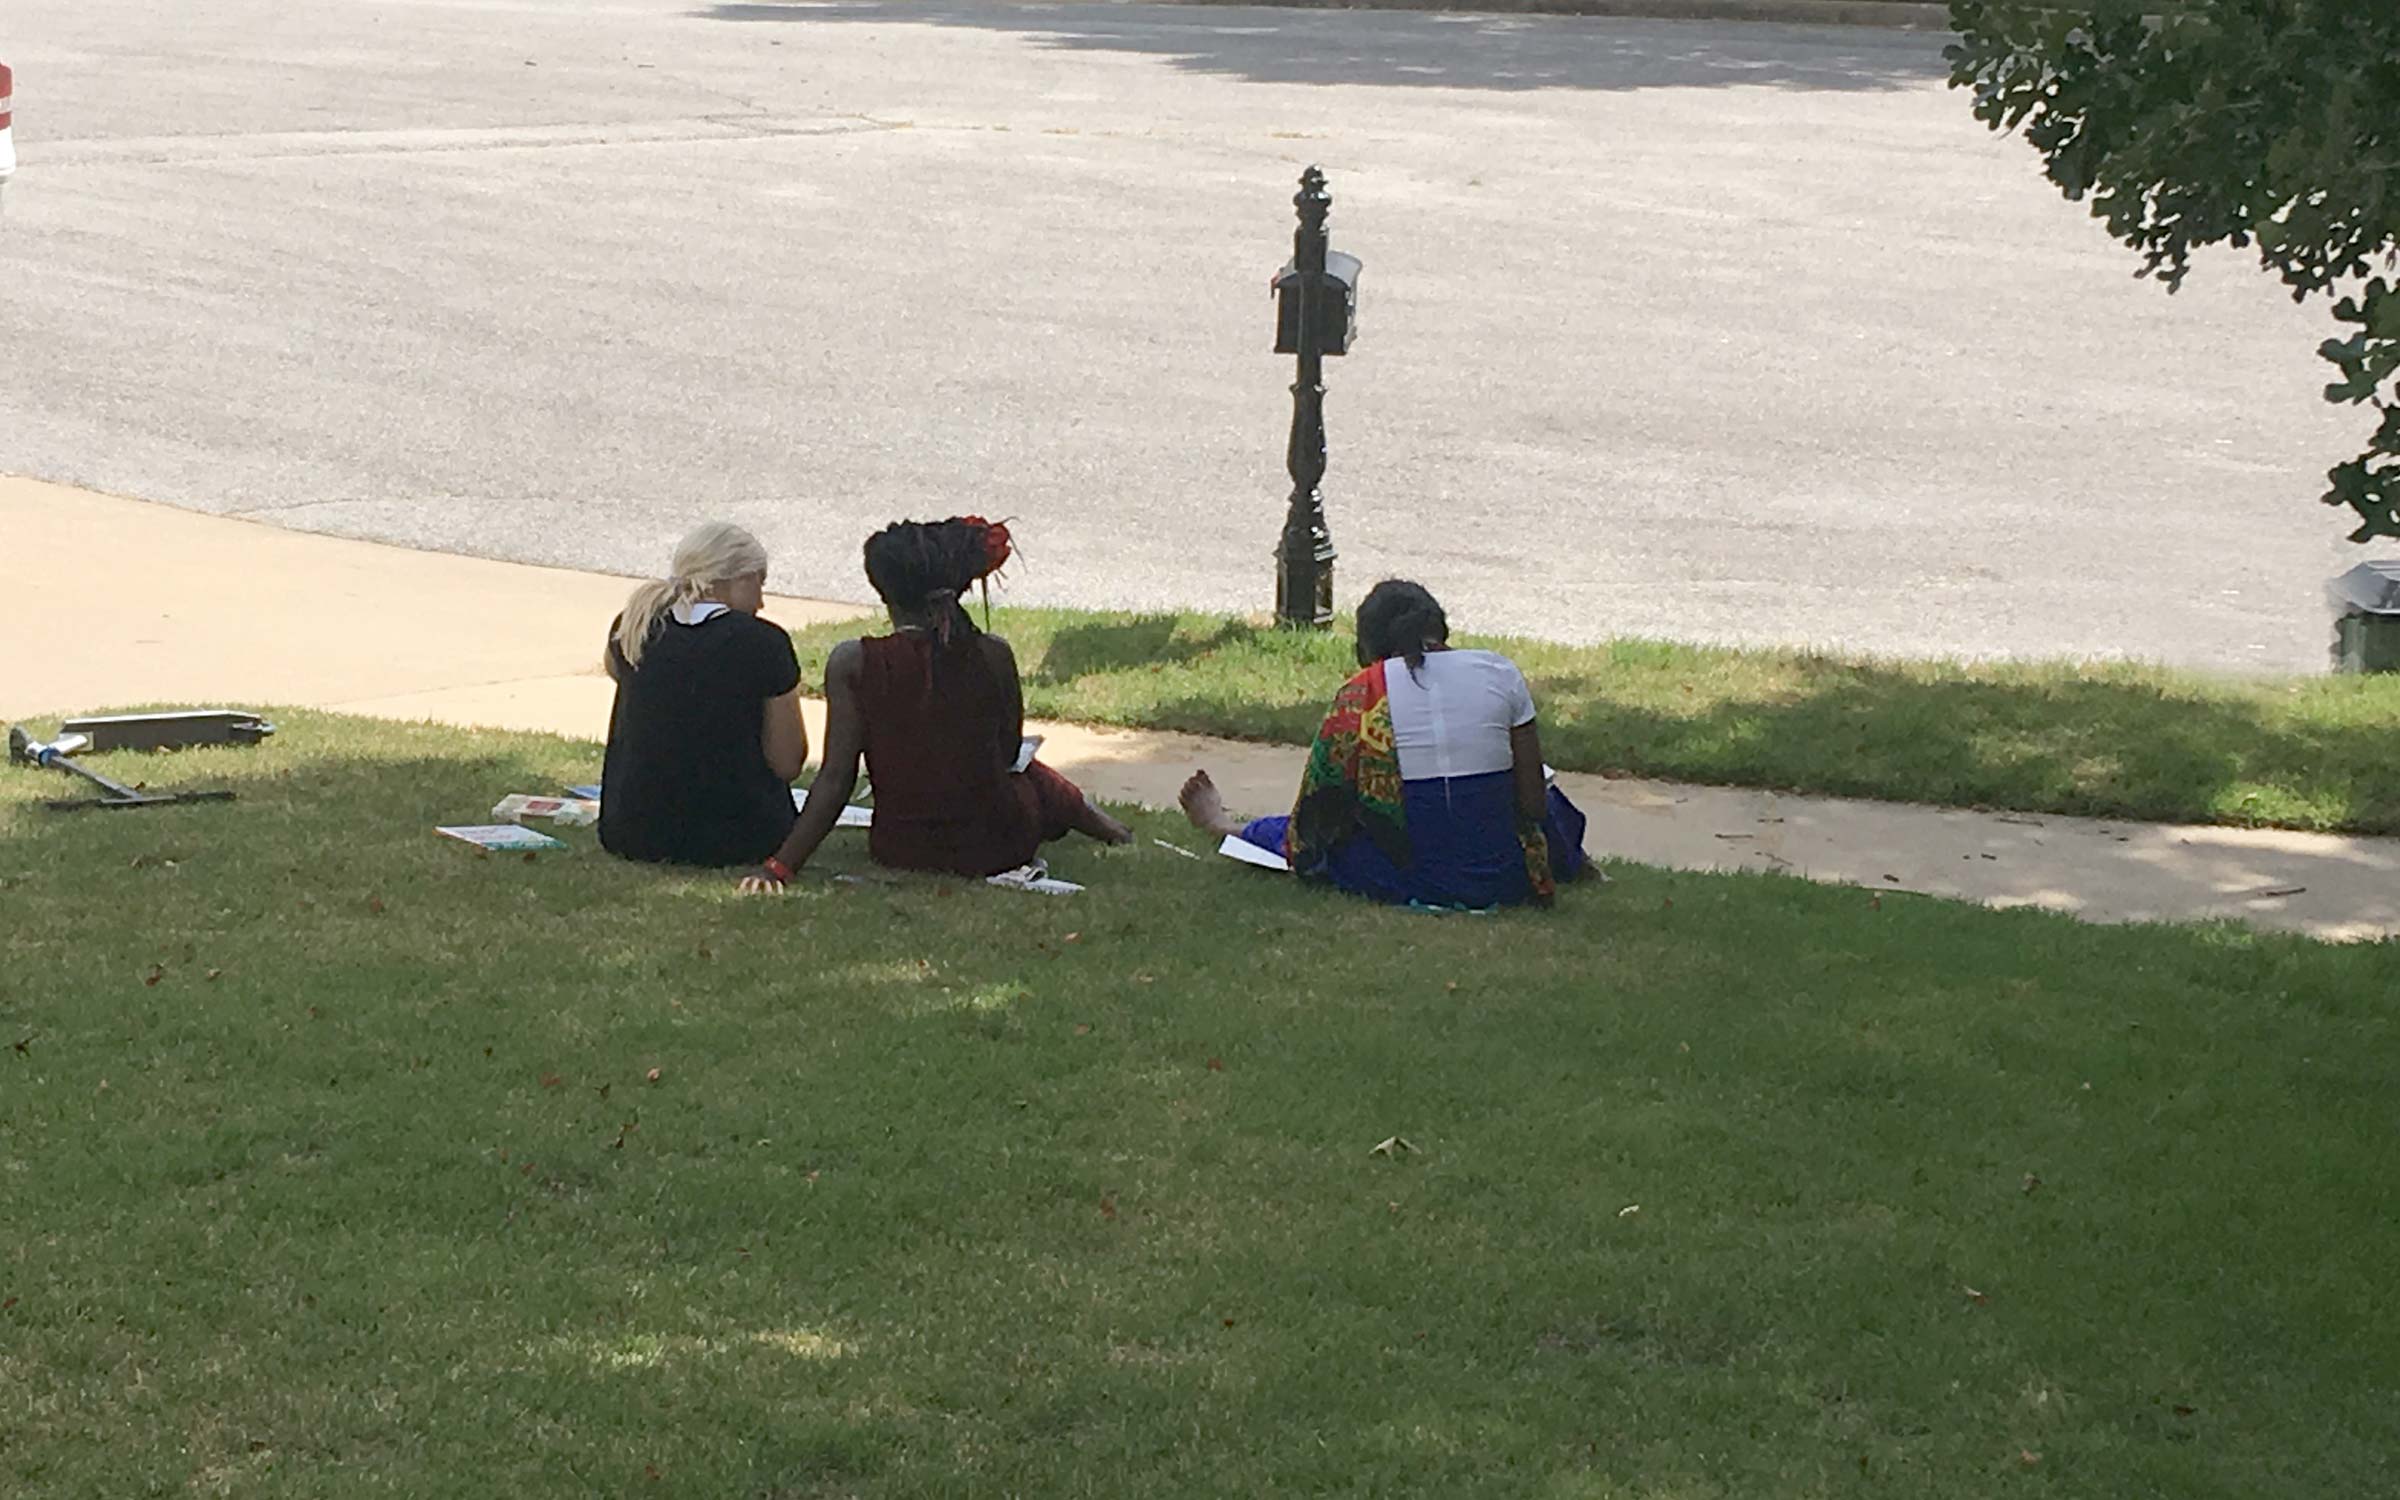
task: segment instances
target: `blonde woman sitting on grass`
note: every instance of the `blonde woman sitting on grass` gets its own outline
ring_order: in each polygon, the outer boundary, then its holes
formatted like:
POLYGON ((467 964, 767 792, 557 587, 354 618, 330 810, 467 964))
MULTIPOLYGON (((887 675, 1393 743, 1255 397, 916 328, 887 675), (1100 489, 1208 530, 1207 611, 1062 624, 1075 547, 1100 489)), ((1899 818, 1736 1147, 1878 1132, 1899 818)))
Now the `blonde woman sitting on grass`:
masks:
POLYGON ((624 858, 708 866, 754 865, 781 845, 796 817, 790 789, 808 757, 808 740, 798 706, 800 667, 788 633, 759 617, 769 560, 754 535, 731 523, 711 522, 695 528, 677 544, 667 578, 638 587, 609 631, 605 666, 617 685, 605 756, 599 834, 602 847, 624 858))

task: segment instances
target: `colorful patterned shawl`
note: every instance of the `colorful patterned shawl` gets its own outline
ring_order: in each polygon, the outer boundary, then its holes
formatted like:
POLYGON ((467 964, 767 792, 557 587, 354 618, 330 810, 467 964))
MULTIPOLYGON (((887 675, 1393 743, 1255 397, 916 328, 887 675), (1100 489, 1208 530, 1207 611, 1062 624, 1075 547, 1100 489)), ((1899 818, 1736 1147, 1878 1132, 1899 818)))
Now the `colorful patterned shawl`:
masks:
POLYGON ((1405 868, 1411 860, 1384 665, 1379 662, 1357 673, 1340 689, 1312 744, 1286 838, 1285 855, 1301 878, 1325 878, 1333 850, 1353 833, 1365 833, 1397 865, 1405 868))

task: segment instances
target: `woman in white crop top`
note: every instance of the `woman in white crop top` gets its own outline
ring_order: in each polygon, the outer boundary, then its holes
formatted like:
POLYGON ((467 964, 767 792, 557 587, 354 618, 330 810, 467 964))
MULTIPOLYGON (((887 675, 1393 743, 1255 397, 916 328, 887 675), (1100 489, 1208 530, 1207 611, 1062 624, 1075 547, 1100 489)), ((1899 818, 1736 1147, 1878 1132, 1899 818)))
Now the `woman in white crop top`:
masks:
POLYGON ((1342 687, 1315 740, 1292 815, 1243 821, 1231 815, 1204 769, 1183 788, 1182 805, 1197 827, 1284 855, 1297 874, 1380 900, 1424 907, 1474 909, 1551 900, 1556 880, 1576 878, 1584 869, 1584 816, 1546 779, 1533 697, 1520 669, 1495 652, 1449 647, 1447 616, 1432 595, 1416 583, 1389 579, 1377 585, 1359 606, 1357 657, 1363 669, 1342 687))

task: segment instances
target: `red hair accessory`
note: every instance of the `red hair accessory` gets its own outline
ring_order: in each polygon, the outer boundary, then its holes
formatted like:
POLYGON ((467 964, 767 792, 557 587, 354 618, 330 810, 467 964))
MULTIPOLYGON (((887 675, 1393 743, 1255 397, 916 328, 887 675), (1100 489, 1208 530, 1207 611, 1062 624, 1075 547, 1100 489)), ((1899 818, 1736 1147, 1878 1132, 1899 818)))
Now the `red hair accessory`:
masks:
POLYGON ((982 528, 984 536, 984 560, 973 576, 978 579, 986 578, 1006 565, 1012 554, 1012 539, 1007 523, 990 522, 979 516, 965 516, 957 518, 966 524, 982 528))

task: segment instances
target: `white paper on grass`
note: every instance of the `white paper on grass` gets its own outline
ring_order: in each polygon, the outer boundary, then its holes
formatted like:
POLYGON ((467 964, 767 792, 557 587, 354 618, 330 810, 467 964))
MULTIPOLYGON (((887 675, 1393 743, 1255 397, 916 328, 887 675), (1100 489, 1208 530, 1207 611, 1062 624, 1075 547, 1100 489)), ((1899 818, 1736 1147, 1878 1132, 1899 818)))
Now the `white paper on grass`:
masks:
POLYGON ((1026 865, 987 878, 987 884, 1008 889, 1022 890, 1051 895, 1069 895, 1081 893, 1086 888, 1079 884, 1049 878, 1046 862, 1038 859, 1026 865))
MULTIPOLYGON (((872 809, 858 804, 846 804, 837 816, 835 827, 839 828, 860 829, 872 827, 872 809)), ((805 808, 808 788, 795 787, 790 790, 795 809, 805 808)))
POLYGON ((1292 867, 1282 855, 1250 843, 1236 835, 1226 835, 1218 848, 1220 855, 1262 868, 1288 873, 1292 867))

